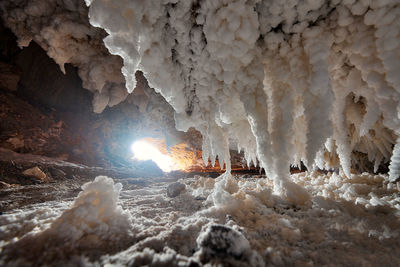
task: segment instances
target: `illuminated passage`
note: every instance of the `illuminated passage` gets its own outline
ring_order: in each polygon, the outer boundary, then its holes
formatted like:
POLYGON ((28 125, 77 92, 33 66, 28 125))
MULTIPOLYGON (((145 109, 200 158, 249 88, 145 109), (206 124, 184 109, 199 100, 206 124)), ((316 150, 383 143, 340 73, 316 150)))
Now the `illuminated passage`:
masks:
POLYGON ((173 170, 174 163, 173 162, 172 158, 168 155, 161 153, 156 147, 149 143, 145 141, 141 140, 134 142, 131 147, 132 152, 133 151, 134 155, 134 159, 139 160, 151 160, 157 164, 164 172, 169 172, 173 170))

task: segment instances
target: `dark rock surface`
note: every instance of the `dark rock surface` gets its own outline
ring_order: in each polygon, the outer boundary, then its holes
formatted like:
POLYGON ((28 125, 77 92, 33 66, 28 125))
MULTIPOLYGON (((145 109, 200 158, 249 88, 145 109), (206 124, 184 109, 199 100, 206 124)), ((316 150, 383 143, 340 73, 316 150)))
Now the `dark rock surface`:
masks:
POLYGON ((178 196, 181 192, 185 190, 185 185, 179 182, 175 182, 171 184, 167 187, 167 196, 173 198, 178 196))
POLYGON ((15 67, 11 65, 4 63, 0 62, 0 89, 12 91, 16 91, 18 88, 18 83, 20 79, 19 70, 15 67))
POLYGON ((260 256, 252 250, 248 241, 242 233, 228 226, 218 224, 214 224, 207 227, 198 237, 197 242, 199 249, 197 253, 200 260, 203 264, 219 265, 220 264, 230 266, 263 266, 264 263, 260 256))

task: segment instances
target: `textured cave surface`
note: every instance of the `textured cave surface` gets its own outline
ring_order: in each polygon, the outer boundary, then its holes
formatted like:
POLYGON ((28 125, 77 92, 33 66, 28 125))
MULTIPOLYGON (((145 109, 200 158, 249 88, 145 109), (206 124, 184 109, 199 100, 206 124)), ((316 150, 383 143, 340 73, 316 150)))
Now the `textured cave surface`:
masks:
POLYGON ((148 86, 144 77, 138 72, 138 85, 134 93, 130 95, 123 103, 113 108, 109 108, 100 114, 94 113, 91 106, 93 94, 82 87, 82 82, 75 67, 69 64, 65 66, 65 75, 61 72, 57 64, 47 55, 43 49, 34 42, 24 49, 18 49, 15 36, 7 29, 2 26, 2 69, 2 80, 1 103, 2 118, 1 125, 2 134, 0 138, 2 147, 21 153, 28 153, 49 156, 93 166, 106 166, 127 167, 132 165, 131 154, 129 147, 134 140, 146 137, 169 141, 171 147, 178 142, 184 142, 188 144, 188 149, 198 150, 201 146, 201 141, 195 131, 189 136, 175 130, 172 110, 166 102, 148 86))
POLYGON ((400 266, 400 115, 400 21, 400 3, 396 0, 287 0, 126 0, 1 0, 0 8, 0 266, 400 266), (164 172, 151 160, 141 161, 133 158, 132 142, 145 139, 174 160, 174 171, 164 172))

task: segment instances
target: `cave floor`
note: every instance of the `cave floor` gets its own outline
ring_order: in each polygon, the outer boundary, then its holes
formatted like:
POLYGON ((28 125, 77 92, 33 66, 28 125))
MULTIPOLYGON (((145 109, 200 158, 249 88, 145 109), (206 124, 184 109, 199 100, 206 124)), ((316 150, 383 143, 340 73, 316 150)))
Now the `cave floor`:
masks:
MULTIPOLYGON (((0 191, 0 265, 6 266, 144 266, 193 266, 207 264, 238 266, 400 266, 400 201, 399 184, 386 183, 385 176, 364 174, 354 175, 348 180, 334 173, 300 173, 292 175, 293 180, 304 187, 311 194, 311 200, 303 205, 292 205, 273 192, 271 181, 260 175, 222 176, 216 179, 197 175, 191 177, 153 176, 127 175, 127 170, 107 170, 99 168, 91 168, 38 156, 19 155, 3 150, 1 180, 8 179, 7 184, 3 182, 0 191), (81 190, 82 184, 91 181, 97 176, 104 174, 123 184, 117 203, 124 212, 115 207, 115 214, 111 221, 120 222, 128 217, 129 223, 126 227, 115 230, 108 221, 100 221, 102 232, 88 231, 84 222, 65 215, 71 212, 74 200, 81 190), (200 245, 198 237, 210 226, 216 224, 223 225, 244 236, 250 247, 243 250, 243 244, 235 244, 235 239, 228 247, 208 246, 200 245), (20 176, 16 172, 36 165, 51 177, 49 181, 36 181, 34 177, 20 176), (172 197, 167 195, 167 188, 177 181, 185 186, 172 197), (63 226, 62 231, 51 231, 60 221, 60 215, 63 226), (23 179, 32 179, 23 185, 23 179), (204 258, 204 251, 208 251, 208 256, 204 258), (79 238, 71 239, 78 233, 79 238)), ((91 216, 90 210, 100 204, 94 201, 86 203, 82 217, 91 216)), ((100 206, 96 212, 105 213, 100 206)))

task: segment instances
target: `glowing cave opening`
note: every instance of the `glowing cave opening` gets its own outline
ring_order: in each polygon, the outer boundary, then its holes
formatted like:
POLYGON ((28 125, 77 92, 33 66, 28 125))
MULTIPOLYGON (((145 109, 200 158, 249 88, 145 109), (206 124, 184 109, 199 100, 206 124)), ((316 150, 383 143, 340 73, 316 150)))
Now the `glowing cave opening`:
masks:
POLYGON ((131 145, 131 149, 134 154, 134 159, 141 160, 151 160, 157 164, 160 168, 162 170, 165 172, 169 172, 173 170, 174 168, 173 169, 174 164, 172 158, 168 155, 161 153, 156 147, 149 143, 145 141, 141 140, 135 142, 131 145))

